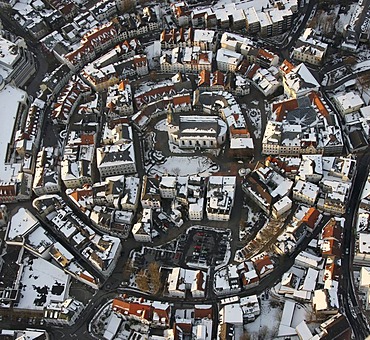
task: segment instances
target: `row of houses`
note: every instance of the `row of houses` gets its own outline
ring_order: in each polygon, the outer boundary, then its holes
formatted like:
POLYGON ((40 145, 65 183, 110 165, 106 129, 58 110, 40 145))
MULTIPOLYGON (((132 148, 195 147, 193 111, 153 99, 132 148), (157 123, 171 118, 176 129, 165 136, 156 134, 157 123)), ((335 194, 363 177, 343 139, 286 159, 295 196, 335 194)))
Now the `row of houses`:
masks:
MULTIPOLYGON (((61 62, 69 67, 74 73, 80 70, 87 64, 95 60, 103 52, 116 46, 120 47, 122 42, 126 40, 130 40, 157 29, 160 27, 160 23, 157 19, 155 13, 147 7, 139 14, 127 13, 123 15, 116 15, 114 19, 110 19, 114 13, 109 14, 107 18, 96 20, 91 12, 85 12, 75 17, 73 22, 62 27, 60 32, 56 30, 44 37, 41 41, 42 45, 47 52, 51 53, 61 62), (81 37, 80 44, 75 40, 81 37)), ((126 54, 130 53, 125 48, 119 52, 126 54)))
POLYGON ((316 154, 311 155, 302 155, 302 157, 278 157, 270 156, 266 158, 265 164, 258 163, 253 171, 249 175, 245 176, 242 186, 244 192, 251 199, 268 215, 272 214, 273 218, 279 218, 289 211, 292 205, 292 201, 299 202, 312 206, 317 205, 317 209, 336 215, 341 215, 345 214, 347 206, 347 200, 351 193, 352 187, 352 182, 356 169, 356 161, 350 157, 328 157, 316 154))
MULTIPOLYGON (((90 270, 93 270, 95 275, 103 277, 108 277, 112 272, 121 253, 122 247, 120 239, 106 234, 101 235, 97 233, 90 227, 73 213, 71 208, 57 195, 45 195, 35 199, 35 206, 44 219, 54 231, 65 247, 82 259, 90 266, 90 270), (73 251, 69 248, 73 246, 73 251)), ((95 279, 90 279, 90 281, 95 281, 95 279)))
POLYGON ((250 34, 259 33, 263 36, 268 36, 280 34, 291 27, 293 17, 298 9, 298 1, 271 1, 253 1, 247 4, 242 2, 223 4, 216 4, 211 7, 196 8, 191 10, 185 2, 179 2, 171 5, 175 19, 180 27, 185 27, 191 24, 194 27, 219 28, 237 30, 243 29, 250 34))
MULTIPOLYGON (((111 322, 117 327, 107 327, 110 333, 104 334, 104 338, 111 339, 110 335, 114 335, 120 332, 120 326, 123 318, 136 321, 144 325, 148 325, 149 329, 153 327, 161 329, 160 335, 155 336, 160 339, 175 339, 177 340, 192 336, 206 340, 212 340, 213 310, 211 305, 197 304, 193 307, 189 309, 179 308, 175 308, 170 304, 157 301, 150 301, 143 299, 137 299, 127 296, 115 298, 112 303, 112 314, 113 318, 118 318, 118 322, 111 322), (171 328, 169 327, 172 317, 174 321, 171 328)), ((136 336, 144 335, 138 332, 136 336)))
POLYGON ((192 73, 199 73, 204 70, 213 71, 212 61, 215 60, 219 71, 230 72, 243 72, 246 63, 249 64, 257 63, 263 67, 277 66, 279 61, 278 56, 264 49, 256 47, 254 42, 247 38, 228 32, 223 33, 220 40, 221 47, 216 50, 213 48, 218 42, 216 32, 211 30, 194 30, 194 34, 190 32, 187 34, 196 37, 197 41, 185 39, 182 31, 178 33, 174 31, 170 34, 162 34, 161 37, 167 37, 172 43, 163 43, 164 47, 173 48, 169 51, 162 51, 162 55, 160 59, 160 67, 162 72, 167 73, 185 72, 192 73), (175 39, 179 33, 181 39, 175 39), (204 43, 198 41, 203 38, 204 43))
POLYGON ((275 269, 275 261, 265 252, 253 257, 247 261, 242 261, 239 265, 231 264, 217 271, 214 276, 213 289, 216 294, 220 296, 225 295, 236 294, 241 291, 250 289, 259 285, 261 279, 269 275, 275 269))
POLYGON ((234 176, 209 176, 205 182, 204 178, 196 176, 182 177, 177 177, 165 176, 161 178, 152 177, 152 178, 144 176, 141 200, 142 208, 147 208, 158 209, 161 205, 161 198, 176 199, 181 204, 185 205, 188 212, 189 219, 194 220, 203 220, 204 207, 209 220, 229 220, 234 202, 236 179, 234 176))
POLYGON ((5 104, 4 109, 7 113, 4 117, 3 127, 1 131, 2 147, 0 154, 3 164, 0 173, 0 202, 5 203, 15 202, 29 199, 32 194, 32 184, 36 161, 36 154, 41 142, 41 135, 39 132, 43 124, 45 103, 41 99, 37 98, 31 103, 31 98, 24 91, 7 83, 2 79, 0 82, 0 98, 5 104))

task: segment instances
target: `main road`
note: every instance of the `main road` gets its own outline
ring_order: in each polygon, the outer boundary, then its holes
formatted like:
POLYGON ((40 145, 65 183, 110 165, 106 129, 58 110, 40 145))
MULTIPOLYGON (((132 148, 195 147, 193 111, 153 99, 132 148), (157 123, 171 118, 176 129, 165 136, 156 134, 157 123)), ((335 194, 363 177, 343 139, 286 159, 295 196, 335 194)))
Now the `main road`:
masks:
POLYGON ((368 148, 365 152, 358 155, 357 162, 357 169, 354 181, 353 182, 353 189, 349 201, 349 205, 345 221, 344 239, 343 243, 345 251, 343 252, 342 267, 343 278, 341 281, 341 291, 344 310, 356 339, 364 339, 370 334, 368 327, 367 322, 358 304, 358 302, 353 281, 353 267, 352 263, 355 250, 355 224, 360 200, 363 187, 367 180, 369 168, 370 156, 370 149, 368 148))

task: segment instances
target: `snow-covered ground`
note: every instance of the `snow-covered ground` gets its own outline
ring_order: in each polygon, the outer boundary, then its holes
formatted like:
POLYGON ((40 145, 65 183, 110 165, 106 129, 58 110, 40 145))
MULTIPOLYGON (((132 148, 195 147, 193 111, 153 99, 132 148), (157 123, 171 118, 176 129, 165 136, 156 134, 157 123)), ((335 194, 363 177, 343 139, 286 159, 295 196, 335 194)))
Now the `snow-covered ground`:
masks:
POLYGON ((343 33, 343 29, 350 23, 350 20, 357 7, 357 3, 355 3, 351 5, 347 13, 342 13, 340 14, 335 26, 336 30, 341 33, 343 33))
POLYGON ((167 132, 167 130, 166 119, 163 119, 159 121, 154 127, 157 131, 162 131, 167 132))
POLYGON ((254 322, 248 323, 245 326, 246 332, 250 335, 252 340, 258 339, 262 339, 262 331, 267 328, 267 334, 263 338, 264 339, 272 339, 276 338, 282 314, 282 310, 281 307, 270 302, 273 300, 270 299, 266 300, 261 300, 261 313, 254 322))
POLYGON ((253 227, 257 222, 260 216, 260 214, 259 212, 255 213, 248 205, 242 206, 247 209, 246 215, 247 217, 245 221, 245 223, 246 225, 244 230, 239 229, 239 239, 242 240, 245 236, 249 234, 253 228, 253 227))
POLYGON ((261 138, 262 124, 261 116, 261 112, 259 109, 255 108, 250 108, 246 110, 246 114, 247 114, 249 119, 255 130, 254 129, 254 134, 256 138, 261 138))
POLYGON ((352 66, 352 69, 356 72, 362 72, 367 70, 370 69, 370 60, 366 60, 364 61, 363 61, 352 66))
MULTIPOLYGON (((277 302, 270 297, 266 299, 261 299, 261 313, 254 322, 245 324, 245 328, 248 334, 250 334, 252 340, 263 339, 276 339, 278 334, 283 309, 277 302)), ((296 303, 292 320, 290 327, 294 328, 305 319, 308 326, 312 333, 314 333, 314 329, 319 325, 316 323, 308 322, 309 317, 312 313, 312 309, 310 305, 305 305, 298 303, 296 303)), ((299 339, 297 335, 290 339, 299 339)))
POLYGON ((197 157, 195 156, 189 157, 171 156, 166 159, 165 164, 157 164, 151 167, 152 166, 147 167, 147 172, 149 175, 153 175, 157 174, 161 175, 165 174, 177 176, 181 176, 194 175, 198 174, 202 176, 209 176, 213 173, 218 171, 219 167, 212 162, 212 160, 207 157, 197 157))

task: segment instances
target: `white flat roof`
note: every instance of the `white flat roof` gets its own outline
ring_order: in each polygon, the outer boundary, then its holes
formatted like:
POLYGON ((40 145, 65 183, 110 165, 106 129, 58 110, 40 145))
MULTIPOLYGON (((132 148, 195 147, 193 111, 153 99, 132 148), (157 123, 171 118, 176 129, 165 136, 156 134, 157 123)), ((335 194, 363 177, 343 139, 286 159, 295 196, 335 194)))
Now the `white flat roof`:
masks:
POLYGON ((364 253, 369 254, 370 252, 370 234, 359 233, 359 240, 358 245, 359 243, 359 249, 360 253, 364 253))
POLYGON ((38 220, 27 210, 23 208, 20 208, 17 213, 13 215, 10 222, 8 226, 7 236, 6 240, 12 240, 16 238, 17 237, 23 236, 30 230, 35 226, 38 224, 38 220))
POLYGON ((27 257, 22 261, 24 265, 21 279, 22 287, 21 292, 21 296, 17 306, 18 309, 41 310, 51 302, 63 302, 67 296, 67 292, 69 279, 69 275, 64 273, 64 271, 51 264, 51 263, 41 258, 35 258, 31 259, 27 257))
POLYGON ((345 110, 350 109, 359 106, 363 105, 364 103, 361 97, 357 94, 353 92, 347 92, 347 93, 335 97, 336 101, 340 104, 344 111, 345 110))
POLYGON ((0 128, 0 181, 9 182, 13 175, 17 176, 17 173, 13 173, 14 169, 9 165, 5 165, 5 160, 8 143, 10 143, 12 135, 13 129, 17 114, 20 103, 24 102, 28 96, 26 92, 20 89, 14 87, 8 84, 0 92, 0 101, 1 105, 0 112, 2 123, 1 121, 0 128))

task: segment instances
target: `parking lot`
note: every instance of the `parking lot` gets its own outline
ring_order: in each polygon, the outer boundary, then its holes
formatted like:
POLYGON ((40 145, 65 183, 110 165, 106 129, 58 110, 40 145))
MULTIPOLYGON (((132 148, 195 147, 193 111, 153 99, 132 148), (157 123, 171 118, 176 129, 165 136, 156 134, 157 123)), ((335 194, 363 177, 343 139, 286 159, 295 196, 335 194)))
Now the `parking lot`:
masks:
POLYGON ((219 232, 201 229, 192 229, 188 234, 187 240, 184 246, 184 263, 190 267, 203 267, 216 266, 224 261, 228 247, 229 232, 219 232))

